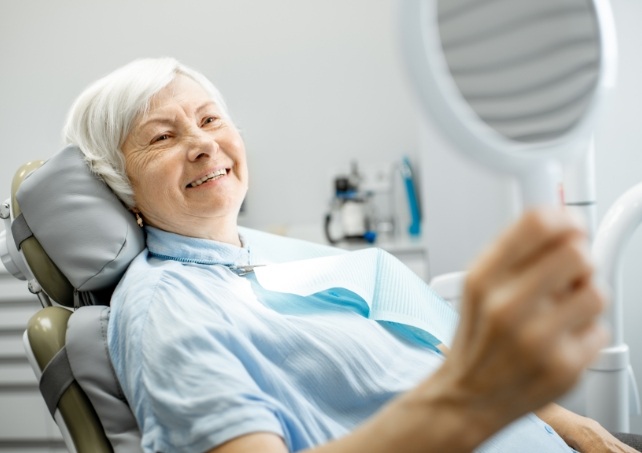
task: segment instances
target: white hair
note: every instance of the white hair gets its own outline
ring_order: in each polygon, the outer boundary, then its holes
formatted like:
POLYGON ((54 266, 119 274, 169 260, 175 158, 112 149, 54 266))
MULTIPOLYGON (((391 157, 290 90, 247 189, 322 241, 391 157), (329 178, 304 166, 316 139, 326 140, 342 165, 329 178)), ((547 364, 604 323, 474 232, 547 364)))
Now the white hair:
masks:
POLYGON ((148 109, 152 97, 168 85, 179 75, 184 75, 194 80, 207 92, 226 118, 229 118, 226 105, 218 89, 202 74, 183 65, 173 58, 148 58, 136 60, 120 68, 95 82, 83 91, 73 104, 68 114, 63 131, 63 139, 66 144, 78 146, 83 153, 91 170, 105 182, 127 207, 131 208, 135 206, 133 191, 125 170, 125 160, 121 148, 136 118, 148 109))

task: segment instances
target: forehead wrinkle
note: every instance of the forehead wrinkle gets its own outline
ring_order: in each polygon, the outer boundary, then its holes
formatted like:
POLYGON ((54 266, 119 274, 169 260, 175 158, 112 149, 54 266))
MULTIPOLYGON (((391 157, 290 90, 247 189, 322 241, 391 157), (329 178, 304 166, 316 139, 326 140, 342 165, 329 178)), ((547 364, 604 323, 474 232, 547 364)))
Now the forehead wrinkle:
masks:
POLYGON ((202 103, 196 110, 196 112, 200 112, 209 108, 212 107, 219 109, 221 108, 216 104, 215 100, 209 99, 208 100, 202 103))
POLYGON ((171 117, 169 116, 162 116, 158 115, 158 116, 146 119, 137 125, 137 128, 141 130, 151 126, 158 125, 170 125, 176 123, 176 116, 171 117))

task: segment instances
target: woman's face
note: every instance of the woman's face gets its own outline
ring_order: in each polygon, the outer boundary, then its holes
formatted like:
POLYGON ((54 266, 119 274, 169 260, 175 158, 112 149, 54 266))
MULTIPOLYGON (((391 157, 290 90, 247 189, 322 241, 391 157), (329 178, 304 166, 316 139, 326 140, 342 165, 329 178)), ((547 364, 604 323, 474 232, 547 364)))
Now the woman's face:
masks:
POLYGON ((223 119, 223 112, 200 85, 188 77, 179 75, 176 79, 152 98, 149 110, 136 120, 122 147, 126 164, 126 171, 132 185, 136 206, 148 224, 164 230, 194 237, 225 240, 225 234, 231 234, 230 240, 235 240, 237 215, 248 188, 248 175, 244 143, 238 131, 229 119, 223 119))

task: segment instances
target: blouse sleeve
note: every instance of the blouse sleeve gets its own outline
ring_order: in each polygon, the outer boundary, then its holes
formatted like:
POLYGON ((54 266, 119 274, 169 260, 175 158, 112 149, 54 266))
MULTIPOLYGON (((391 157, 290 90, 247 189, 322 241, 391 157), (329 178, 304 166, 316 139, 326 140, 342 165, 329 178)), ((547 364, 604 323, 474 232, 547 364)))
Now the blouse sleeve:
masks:
MULTIPOLYGON (((278 415, 279 403, 262 391, 252 371, 260 357, 242 331, 225 311, 225 305, 209 300, 197 289, 184 280, 165 273, 152 289, 147 291, 146 300, 135 301, 141 308, 130 314, 132 318, 123 332, 127 338, 123 355, 128 393, 143 434, 143 443, 153 451, 203 452, 241 435, 256 432, 272 432, 283 437, 284 433, 278 415)), ((236 294, 223 286, 215 291, 219 297, 229 302, 242 303, 236 294)))

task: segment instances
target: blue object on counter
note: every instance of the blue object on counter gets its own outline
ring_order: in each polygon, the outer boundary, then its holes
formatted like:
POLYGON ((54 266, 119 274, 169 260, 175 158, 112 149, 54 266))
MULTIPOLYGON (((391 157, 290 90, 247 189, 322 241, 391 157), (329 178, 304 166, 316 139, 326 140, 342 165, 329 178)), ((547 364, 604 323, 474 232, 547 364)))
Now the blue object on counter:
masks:
POLYGON ((407 199, 408 199, 411 222, 408 228, 408 233, 412 236, 419 236, 421 233, 421 223, 419 207, 411 164, 409 158, 405 156, 402 158, 401 169, 401 175, 406 189, 407 199))
POLYGON ((374 231, 373 231, 370 230, 365 233, 364 233, 363 237, 366 241, 367 242, 372 244, 373 243, 376 241, 377 233, 374 231))

